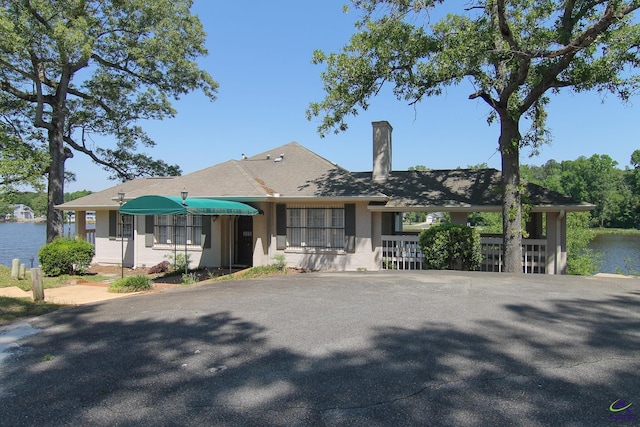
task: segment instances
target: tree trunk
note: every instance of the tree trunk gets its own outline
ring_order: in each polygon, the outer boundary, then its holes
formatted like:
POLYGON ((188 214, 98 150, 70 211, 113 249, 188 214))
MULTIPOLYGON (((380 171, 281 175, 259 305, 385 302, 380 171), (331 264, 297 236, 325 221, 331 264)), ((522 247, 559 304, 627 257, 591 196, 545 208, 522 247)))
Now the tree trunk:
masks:
POLYGON ((48 134, 49 142, 49 150, 51 158, 48 175, 48 196, 47 219, 47 234, 46 239, 47 243, 53 241, 55 237, 62 236, 64 232, 63 228, 64 224, 63 215, 62 211, 55 209, 55 205, 63 204, 64 200, 64 174, 65 162, 68 154, 65 150, 63 139, 62 126, 54 122, 48 134))
POLYGON ((64 181, 65 163, 67 158, 73 157, 71 150, 65 146, 64 139, 64 132, 66 121, 67 108, 66 101, 67 92, 73 73, 69 66, 64 66, 62 74, 59 83, 56 89, 55 102, 50 104, 52 110, 50 123, 47 127, 48 131, 49 149, 51 160, 48 176, 48 195, 47 218, 47 242, 51 242, 55 238, 64 234, 64 223, 62 211, 55 209, 55 206, 64 203, 64 181))
POLYGON ((519 158, 519 144, 521 137, 518 127, 518 122, 509 118, 501 117, 501 133, 499 141, 502 163, 502 194, 503 198, 502 209, 503 222, 504 266, 504 271, 508 273, 522 273, 522 215, 519 158))

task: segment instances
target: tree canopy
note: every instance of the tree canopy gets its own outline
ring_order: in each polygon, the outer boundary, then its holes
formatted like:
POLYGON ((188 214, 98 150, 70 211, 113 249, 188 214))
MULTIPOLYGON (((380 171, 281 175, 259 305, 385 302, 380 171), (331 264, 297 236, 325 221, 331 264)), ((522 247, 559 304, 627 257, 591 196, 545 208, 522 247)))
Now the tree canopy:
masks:
POLYGON ((44 140, 30 130, 31 126, 22 115, 25 106, 23 102, 8 99, 5 93, 0 92, 0 190, 10 191, 17 186, 26 184, 39 189, 43 182, 43 173, 49 162, 49 157, 44 140))
POLYGON ((65 163, 75 153, 87 154, 95 163, 112 172, 112 177, 125 180, 148 175, 178 175, 180 167, 157 160, 137 151, 139 146, 152 147, 154 143, 141 127, 140 121, 165 119, 176 114, 170 102, 193 90, 201 90, 213 100, 218 85, 210 75, 198 67, 196 60, 207 53, 204 44, 206 35, 198 18, 190 13, 191 0, 17 0, 3 3, 0 9, 0 111, 11 111, 4 118, 0 139, 3 148, 0 163, 8 156, 13 156, 12 151, 5 151, 4 146, 33 153, 23 165, 23 176, 34 176, 36 170, 47 175, 49 198, 48 202, 47 241, 62 233, 62 215, 53 208, 63 202, 65 163), (95 141, 115 139, 115 146, 95 141), (42 164, 43 142, 48 161, 42 164))
POLYGON ((392 84, 395 97, 411 105, 440 94, 446 87, 467 80, 475 87, 469 98, 483 100, 490 110, 489 122, 498 122, 500 127, 498 145, 502 161, 503 220, 506 272, 521 272, 521 228, 522 218, 519 151, 526 144, 536 149, 550 138, 545 125, 549 95, 565 89, 609 91, 627 100, 639 83, 636 67, 640 64, 640 25, 632 23, 632 15, 640 6, 640 0, 626 1, 478 0, 472 3, 435 0, 352 0, 353 5, 363 14, 355 33, 340 52, 327 54, 318 50, 314 54, 315 63, 327 65, 322 75, 326 95, 323 101, 311 103, 307 113, 308 119, 322 116, 318 130, 322 136, 329 131, 341 132, 347 129, 346 118, 366 109, 385 83, 392 84), (450 13, 438 22, 430 23, 430 14, 445 6, 450 13), (525 122, 530 128, 522 134, 520 128, 525 122))
POLYGON ((617 162, 605 154, 599 155, 595 154, 587 158, 583 156, 576 159, 559 162, 551 160, 540 166, 531 166, 523 165, 521 169, 523 179, 533 182, 580 200, 592 203, 597 207, 591 214, 593 221, 592 226, 626 228, 633 228, 640 227, 640 181, 636 180, 636 169, 619 169, 617 162))

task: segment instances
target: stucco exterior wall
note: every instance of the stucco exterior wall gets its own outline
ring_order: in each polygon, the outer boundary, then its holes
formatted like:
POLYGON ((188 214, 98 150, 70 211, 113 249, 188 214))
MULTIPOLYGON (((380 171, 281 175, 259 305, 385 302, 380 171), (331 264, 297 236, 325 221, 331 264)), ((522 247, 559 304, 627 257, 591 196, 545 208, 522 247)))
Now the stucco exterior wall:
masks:
MULTIPOLYGON (((360 202, 356 204, 356 228, 355 249, 355 253, 349 253, 342 251, 318 251, 311 249, 306 251, 292 250, 287 250, 275 251, 285 255, 287 266, 312 270, 337 271, 376 270, 380 267, 374 262, 374 254, 372 251, 372 217, 371 213, 367 208, 369 202, 360 202)), ((275 236, 272 236, 271 241, 275 249, 275 236)), ((272 230, 275 230, 275 219, 274 217, 272 230)), ((315 204, 308 204, 307 206, 311 207, 315 204)), ((301 206, 299 203, 295 206, 301 206)))
MULTIPOLYGON (((185 245, 158 245, 156 244, 152 247, 146 247, 145 228, 145 216, 135 216, 134 221, 135 231, 133 245, 135 249, 134 258, 131 264, 136 267, 151 267, 165 261, 173 262, 176 255, 185 255, 185 245)), ((187 255, 190 260, 189 268, 194 268, 200 265, 202 260, 204 251, 200 245, 187 245, 187 255)))
POLYGON ((261 203, 254 206, 263 212, 265 214, 253 216, 253 266, 264 265, 269 265, 273 262, 269 245, 271 244, 271 230, 275 230, 275 224, 271 225, 275 220, 275 203, 261 203))
MULTIPOLYGON (((114 238, 109 236, 109 211, 96 211, 96 226, 95 241, 96 255, 92 262, 107 265, 120 265, 122 258, 122 249, 124 245, 124 267, 151 267, 165 260, 172 261, 175 253, 185 254, 184 245, 173 246, 169 245, 154 245, 154 247, 145 247, 145 221, 143 216, 134 217, 134 239, 125 239, 123 246, 120 237, 114 238)), ((211 248, 203 248, 199 245, 189 245, 186 250, 191 262, 189 267, 194 268, 199 266, 216 267, 221 266, 221 228, 219 220, 212 223, 211 248)), ((211 217, 206 217, 207 220, 212 221, 211 217)))
MULTIPOLYGON (((109 238, 109 211, 96 211, 95 251, 94 262, 100 264, 120 265, 122 257, 121 246, 121 240, 109 238)), ((125 261, 124 265, 126 266, 128 260, 131 264, 133 257, 133 252, 127 253, 129 252, 127 247, 125 247, 125 261)))

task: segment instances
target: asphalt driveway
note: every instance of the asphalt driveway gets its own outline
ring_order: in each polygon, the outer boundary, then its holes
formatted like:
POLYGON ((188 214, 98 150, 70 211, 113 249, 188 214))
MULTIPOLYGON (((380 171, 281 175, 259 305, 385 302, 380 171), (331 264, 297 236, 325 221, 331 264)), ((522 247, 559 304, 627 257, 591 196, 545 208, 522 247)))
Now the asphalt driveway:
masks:
POLYGON ((0 426, 112 425, 286 426, 295 425, 421 425, 464 426, 491 425, 640 425, 640 279, 526 276, 486 273, 438 272, 364 272, 299 274, 171 289, 163 293, 133 296, 59 311, 29 322, 38 332, 21 340, 18 347, 0 363, 0 426))

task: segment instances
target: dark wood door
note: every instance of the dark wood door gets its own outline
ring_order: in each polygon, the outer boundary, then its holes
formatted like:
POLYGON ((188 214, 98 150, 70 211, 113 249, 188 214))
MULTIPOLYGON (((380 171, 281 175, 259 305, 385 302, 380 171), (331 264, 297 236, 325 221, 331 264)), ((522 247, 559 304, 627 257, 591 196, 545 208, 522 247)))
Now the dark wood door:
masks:
POLYGON ((252 267, 253 257, 253 218, 250 216, 239 216, 237 226, 237 254, 236 263, 240 265, 252 267))

